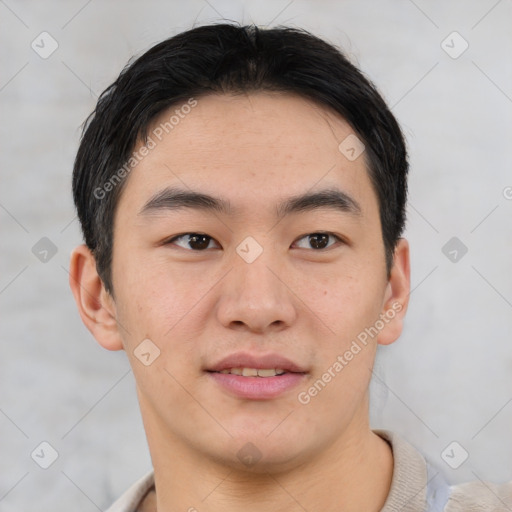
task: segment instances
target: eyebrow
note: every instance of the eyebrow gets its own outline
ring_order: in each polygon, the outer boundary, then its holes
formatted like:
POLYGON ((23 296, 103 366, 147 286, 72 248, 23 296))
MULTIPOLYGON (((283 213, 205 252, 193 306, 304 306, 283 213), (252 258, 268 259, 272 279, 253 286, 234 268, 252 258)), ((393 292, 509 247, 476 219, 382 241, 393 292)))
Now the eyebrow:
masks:
MULTIPOLYGON (((233 215, 237 213, 237 209, 233 208, 229 201, 200 192, 173 187, 168 187, 153 195, 142 207, 138 214, 143 216, 165 210, 177 210, 185 208, 217 212, 228 215, 233 215)), ((276 217, 281 218, 294 213, 324 209, 332 209, 356 217, 361 216, 362 210, 358 202, 346 193, 336 188, 329 188, 314 192, 309 192, 288 198, 277 206, 276 217)))

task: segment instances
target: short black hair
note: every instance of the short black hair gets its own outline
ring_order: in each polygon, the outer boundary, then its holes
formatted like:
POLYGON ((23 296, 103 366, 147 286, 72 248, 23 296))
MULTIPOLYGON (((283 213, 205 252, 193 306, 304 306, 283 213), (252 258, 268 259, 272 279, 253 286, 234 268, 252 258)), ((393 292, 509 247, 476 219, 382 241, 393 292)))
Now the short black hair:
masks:
POLYGON ((115 210, 126 179, 128 162, 138 141, 147 142, 149 126, 158 114, 172 106, 210 94, 246 93, 253 91, 274 91, 295 94, 329 108, 347 121, 365 146, 365 156, 369 174, 378 199, 388 279, 393 262, 394 250, 405 226, 408 162, 405 141, 398 123, 374 85, 338 48, 302 29, 287 27, 265 28, 222 23, 195 27, 157 44, 124 68, 117 79, 101 95, 94 110, 86 121, 74 165, 72 183, 74 200, 85 241, 95 258, 98 273, 109 293, 113 295, 111 268, 113 247, 113 227, 115 210))

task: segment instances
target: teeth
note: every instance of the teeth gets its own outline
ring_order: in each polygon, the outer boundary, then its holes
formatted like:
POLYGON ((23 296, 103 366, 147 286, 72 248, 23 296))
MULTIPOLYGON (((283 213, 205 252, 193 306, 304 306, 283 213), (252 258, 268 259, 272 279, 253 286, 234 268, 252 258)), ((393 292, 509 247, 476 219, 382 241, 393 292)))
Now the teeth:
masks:
POLYGON ((228 374, 232 374, 241 376, 260 377, 271 377, 285 373, 285 370, 281 369, 266 369, 244 368, 233 368, 229 369, 225 369, 220 371, 219 373, 228 374))
POLYGON ((258 375, 258 371, 257 369, 247 368, 243 368, 242 371, 242 375, 246 377, 250 376, 251 377, 257 377, 258 375))

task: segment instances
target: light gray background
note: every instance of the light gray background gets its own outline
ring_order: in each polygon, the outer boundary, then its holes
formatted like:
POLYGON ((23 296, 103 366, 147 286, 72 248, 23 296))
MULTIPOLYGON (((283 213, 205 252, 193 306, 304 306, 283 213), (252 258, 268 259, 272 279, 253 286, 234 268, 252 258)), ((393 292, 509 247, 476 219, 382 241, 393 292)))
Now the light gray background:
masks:
MULTIPOLYGON (((133 377, 124 353, 110 353, 100 348, 80 321, 68 284, 69 253, 81 240, 71 198, 70 175, 82 123, 103 89, 112 82, 131 56, 180 31, 224 18, 241 22, 304 27, 342 47, 379 87, 404 128, 410 149, 411 165, 407 236, 412 246, 412 296, 405 330, 399 342, 380 350, 372 390, 372 427, 397 430, 426 455, 451 484, 479 478, 498 482, 512 479, 512 221, 512 85, 512 4, 511 0, 453 1, 253 1, 197 0, 186 2, 73 0, 69 2, 0 0, 0 127, 1 161, 0 215, 1 229, 0 304, 2 315, 0 371, 0 511, 103 510, 151 466, 135 394, 133 377), (36 464, 30 454, 43 441, 49 442, 60 455, 46 471, 36 464), (30 46, 43 30, 49 32, 60 46, 48 59, 42 59, 30 46), (458 469, 450 468, 440 454, 454 440, 470 454, 458 469), (440 44, 456 30, 470 46, 459 58, 449 57, 440 44), (443 254, 442 248, 454 235, 469 248, 467 254, 454 263, 443 254), (43 236, 55 243, 58 252, 44 264, 31 251, 43 236)), ((452 52, 462 49, 461 40, 447 39, 452 52)), ((461 457, 458 446, 452 457, 461 457)))

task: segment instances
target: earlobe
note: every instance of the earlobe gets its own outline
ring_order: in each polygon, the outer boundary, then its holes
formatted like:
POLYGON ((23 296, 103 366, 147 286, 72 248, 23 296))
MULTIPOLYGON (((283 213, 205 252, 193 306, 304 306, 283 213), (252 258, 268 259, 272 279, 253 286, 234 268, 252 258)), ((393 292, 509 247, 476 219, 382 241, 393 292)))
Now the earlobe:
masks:
POLYGON ((80 245, 73 250, 70 262, 69 283, 77 305, 82 321, 101 346, 109 350, 122 350, 123 346, 116 319, 116 310, 114 301, 110 294, 106 291, 103 283, 97 272, 94 256, 86 245, 80 245))
POLYGON ((401 238, 398 242, 394 254, 394 260, 386 290, 382 313, 384 314, 387 321, 385 327, 379 334, 377 338, 378 343, 384 345, 390 344, 397 340, 402 331, 404 318, 407 310, 410 292, 410 265, 409 246, 408 242, 405 238, 401 238))

